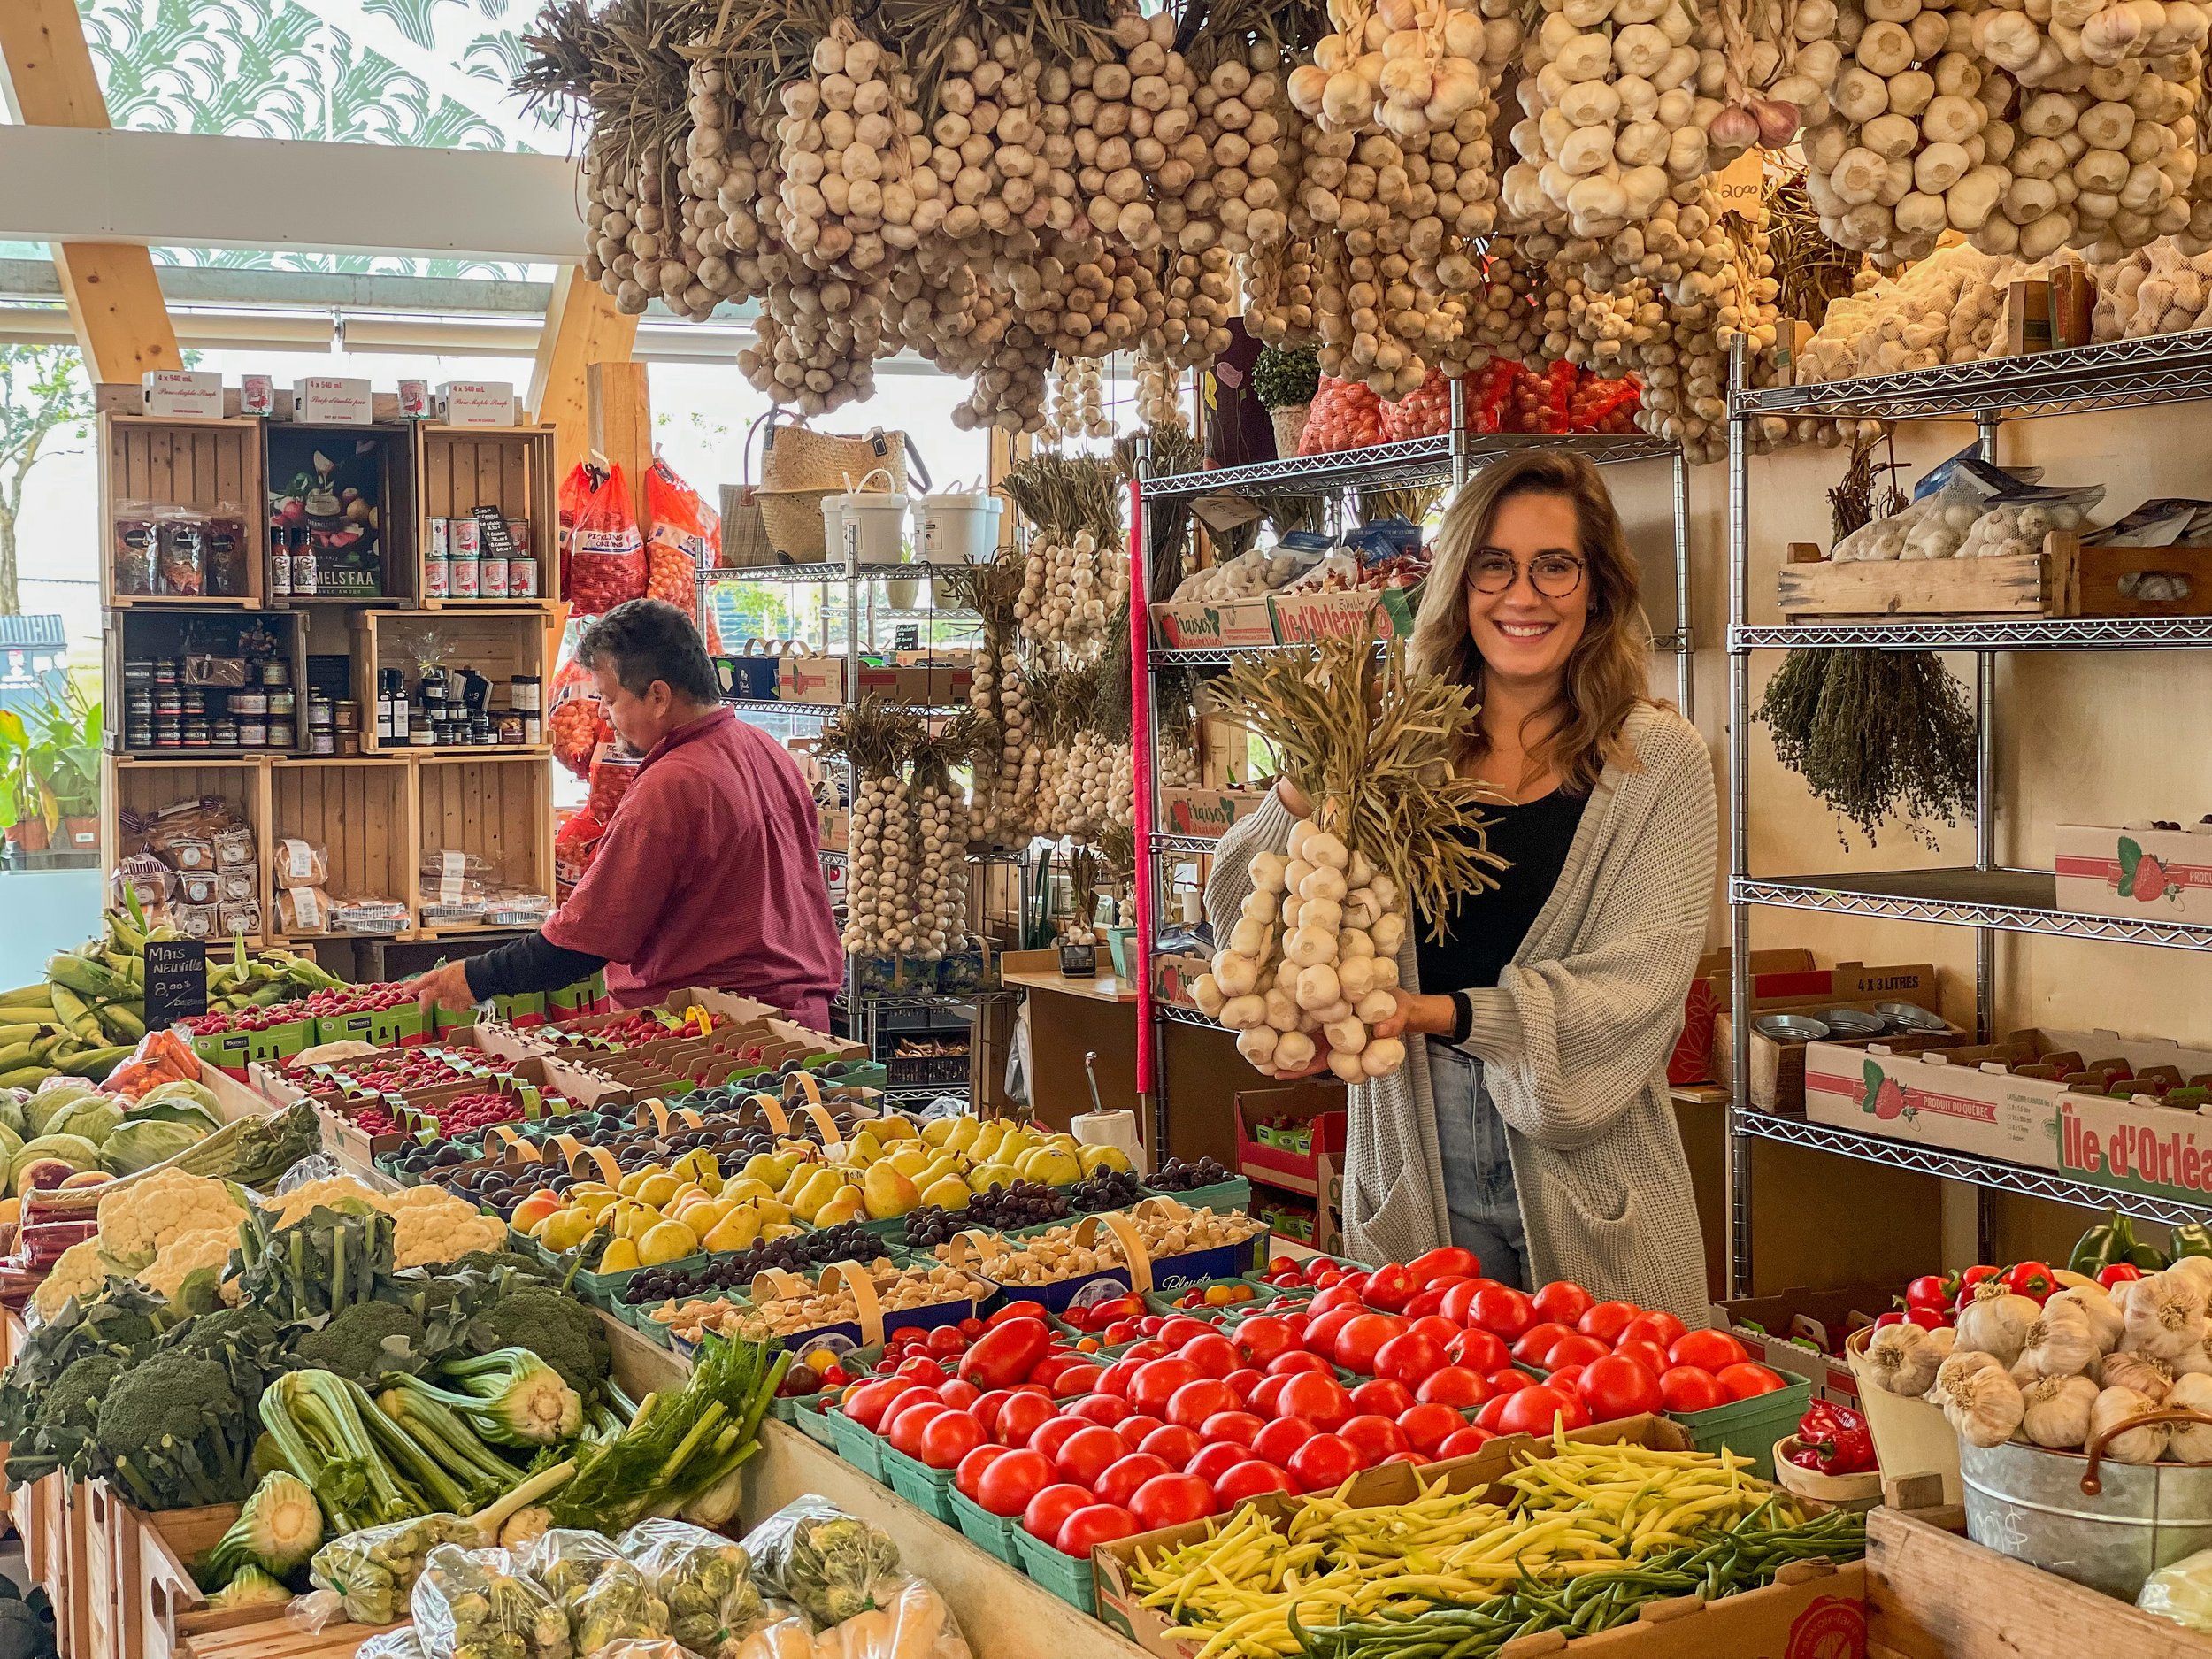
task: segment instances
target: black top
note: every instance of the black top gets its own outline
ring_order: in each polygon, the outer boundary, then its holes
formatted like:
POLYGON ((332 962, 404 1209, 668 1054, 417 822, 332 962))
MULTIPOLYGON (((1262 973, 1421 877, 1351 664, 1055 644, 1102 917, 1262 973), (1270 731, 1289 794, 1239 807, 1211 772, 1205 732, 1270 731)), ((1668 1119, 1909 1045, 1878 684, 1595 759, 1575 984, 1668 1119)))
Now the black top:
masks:
POLYGON ((1588 798, 1557 790, 1523 805, 1486 807, 1487 849, 1509 861, 1508 868, 1492 871, 1497 888, 1459 900, 1443 944, 1431 942, 1424 917, 1417 929, 1417 963, 1423 993, 1433 995, 1496 986, 1499 972, 1512 959, 1557 883, 1588 798))
POLYGON ((561 988, 583 979, 605 965, 607 958, 554 945, 541 931, 466 959, 465 970, 470 991, 479 1002, 498 995, 523 995, 561 988))

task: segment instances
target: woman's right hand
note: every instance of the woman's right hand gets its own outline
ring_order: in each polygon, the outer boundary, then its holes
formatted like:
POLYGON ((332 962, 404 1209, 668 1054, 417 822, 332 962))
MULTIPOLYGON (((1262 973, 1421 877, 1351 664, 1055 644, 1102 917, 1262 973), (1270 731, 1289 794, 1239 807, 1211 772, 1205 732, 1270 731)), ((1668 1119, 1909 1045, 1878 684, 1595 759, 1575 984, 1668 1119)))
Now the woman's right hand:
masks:
POLYGON ((1294 817, 1302 819, 1310 818, 1312 811, 1312 803, 1310 797, 1286 776, 1278 779, 1273 787, 1276 796, 1294 817))

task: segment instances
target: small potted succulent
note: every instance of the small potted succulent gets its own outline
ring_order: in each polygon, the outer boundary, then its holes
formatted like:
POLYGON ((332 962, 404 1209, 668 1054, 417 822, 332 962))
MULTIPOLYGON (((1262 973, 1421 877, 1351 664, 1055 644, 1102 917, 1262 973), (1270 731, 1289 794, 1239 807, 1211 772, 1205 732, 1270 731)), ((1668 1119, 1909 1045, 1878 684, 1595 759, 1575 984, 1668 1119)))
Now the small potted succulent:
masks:
POLYGON ((1319 372, 1317 351, 1308 347, 1280 348, 1270 346, 1262 349, 1254 365, 1253 382, 1256 396, 1271 414, 1279 458, 1296 457, 1311 403, 1318 388, 1319 372))

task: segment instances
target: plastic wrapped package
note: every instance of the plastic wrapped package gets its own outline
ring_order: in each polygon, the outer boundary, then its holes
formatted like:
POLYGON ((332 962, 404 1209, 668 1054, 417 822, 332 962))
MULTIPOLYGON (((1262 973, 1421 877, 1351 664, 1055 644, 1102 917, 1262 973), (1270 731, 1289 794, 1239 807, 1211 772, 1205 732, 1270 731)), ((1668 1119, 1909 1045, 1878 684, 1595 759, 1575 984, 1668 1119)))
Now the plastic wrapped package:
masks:
POLYGON ((315 885, 279 888, 276 897, 280 932, 289 937, 326 932, 331 925, 331 902, 328 894, 315 885))
POLYGON ((2193 1631, 2212 1633, 2212 1549, 2195 1553, 2151 1572, 2139 1594, 2135 1604, 2140 1609, 2193 1631))
POLYGON ((410 1596, 410 1608, 426 1659, 570 1659, 573 1652, 568 1617, 544 1589, 523 1570, 516 1554, 500 1548, 468 1549, 442 1543, 431 1550, 410 1596))
POLYGON ((879 1528, 814 1495, 795 1501, 756 1527, 742 1541, 753 1564, 755 1579, 764 1592, 795 1603, 818 1628, 838 1624, 878 1606, 902 1583, 897 1544, 879 1528))
POLYGON ((328 858, 326 849, 300 839, 288 838, 278 841, 272 849, 271 867, 273 879, 280 888, 322 887, 328 880, 328 858))
POLYGON ((748 1640, 733 1659, 792 1659, 803 1654, 808 1659, 969 1659, 970 1651, 949 1608, 933 1586, 919 1579, 899 1576, 879 1582, 878 1603, 815 1633, 810 1647, 798 1647, 790 1638, 795 1620, 774 1625, 748 1640))
POLYGON ((422 1647, 412 1625, 404 1625, 368 1639, 356 1650, 354 1659, 425 1659, 422 1647))
POLYGON ((341 1598, 345 1617, 356 1624, 386 1624, 406 1616, 410 1594, 434 1548, 458 1544, 475 1545, 482 1540, 479 1530, 464 1517, 440 1514, 347 1533, 324 1545, 311 1560, 311 1575, 313 1585, 341 1598))
POLYGON ((750 1557, 741 1545, 681 1520, 657 1518, 636 1523, 621 1536, 617 1547, 644 1573, 668 1609, 670 1634, 703 1659, 733 1659, 746 1638, 774 1618, 753 1578, 750 1557))
POLYGON ((568 1618, 574 1651, 582 1659, 619 1641, 631 1639, 662 1639, 671 1635, 669 1610, 647 1576, 600 1532, 572 1529, 551 1529, 534 1540, 519 1555, 520 1565, 551 1595, 568 1618))
POLYGON ((1958 557, 2000 557, 2039 554, 2050 531, 2081 531, 2102 499, 2105 488, 2101 485, 2076 488, 2028 488, 1993 497, 1969 528, 1956 552, 1958 557))
POLYGON ((596 1659, 703 1659, 672 1639, 664 1638, 623 1640, 599 1650, 596 1659))

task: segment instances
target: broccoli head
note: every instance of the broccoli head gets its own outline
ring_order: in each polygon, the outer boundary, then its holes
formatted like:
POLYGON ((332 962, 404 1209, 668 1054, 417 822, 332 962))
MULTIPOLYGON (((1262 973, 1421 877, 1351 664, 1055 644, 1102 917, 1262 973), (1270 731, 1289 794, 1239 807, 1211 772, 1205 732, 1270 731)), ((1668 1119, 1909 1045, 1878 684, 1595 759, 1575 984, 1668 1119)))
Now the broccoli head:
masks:
POLYGON ((301 1334, 291 1346, 292 1357, 302 1368, 326 1370, 367 1388, 373 1388, 386 1373, 398 1371, 419 1373, 434 1355, 425 1353, 426 1329, 424 1322, 411 1309, 394 1302, 367 1302, 349 1306, 319 1328, 301 1334))
POLYGON ((472 1271, 496 1278, 503 1275, 516 1282, 558 1285, 560 1275, 535 1259, 515 1251, 502 1249, 470 1251, 445 1266, 442 1271, 449 1274, 472 1271))
POLYGON ((93 1437, 99 1402, 128 1368, 125 1357, 108 1353, 92 1353, 70 1362, 52 1385, 43 1391, 28 1432, 12 1444, 5 1470, 11 1485, 27 1483, 61 1468, 79 1473, 82 1455, 93 1437))
POLYGON ((532 1286, 515 1290, 480 1314, 472 1331, 472 1346, 479 1355, 513 1346, 526 1348, 548 1362, 580 1396, 593 1397, 605 1381, 611 1368, 611 1353, 598 1314, 589 1307, 550 1287, 532 1286))
POLYGON ((160 1350, 182 1352, 212 1359, 225 1368, 238 1395, 244 1400, 257 1399, 270 1378, 282 1371, 288 1364, 284 1350, 286 1329, 260 1307, 247 1305, 218 1310, 189 1319, 163 1335, 157 1346, 160 1350))
POLYGON ((237 1502, 250 1489, 247 1469, 253 1430, 249 1409, 222 1363, 204 1356, 171 1350, 159 1353, 122 1374, 97 1408, 95 1443, 99 1472, 119 1478, 145 1509, 158 1509, 237 1502))

